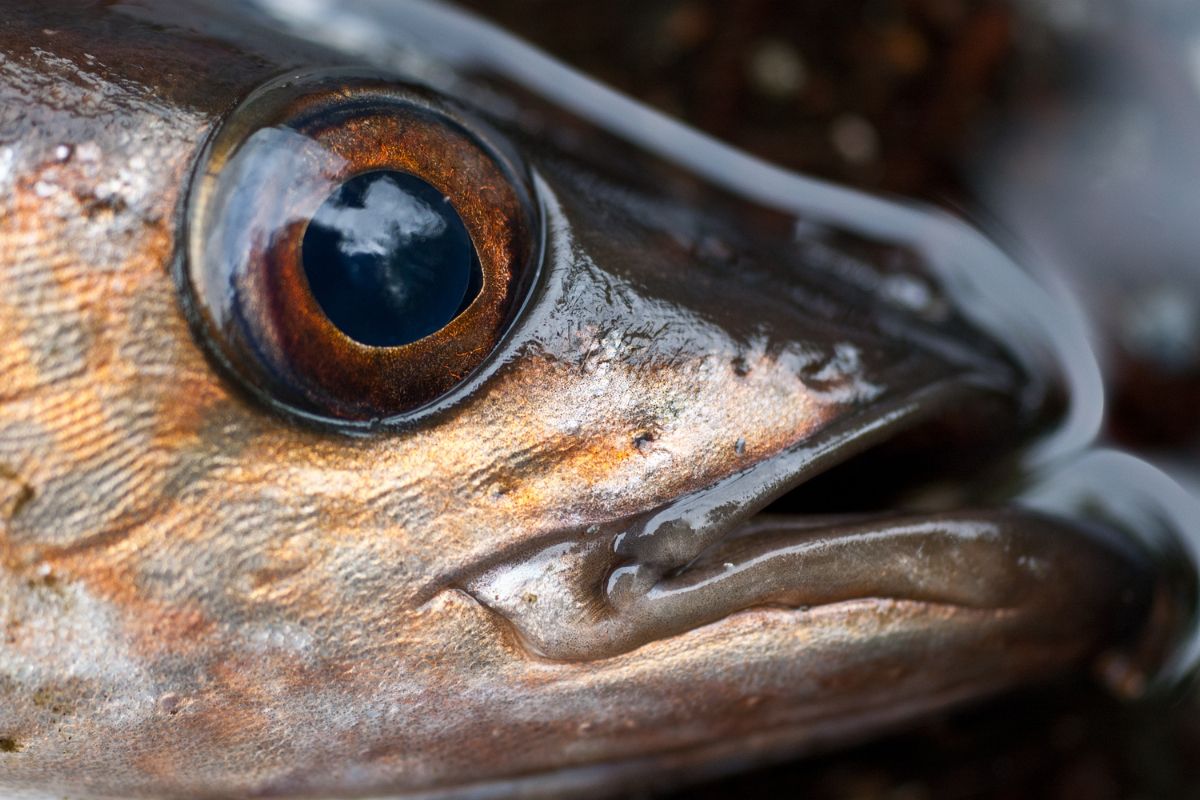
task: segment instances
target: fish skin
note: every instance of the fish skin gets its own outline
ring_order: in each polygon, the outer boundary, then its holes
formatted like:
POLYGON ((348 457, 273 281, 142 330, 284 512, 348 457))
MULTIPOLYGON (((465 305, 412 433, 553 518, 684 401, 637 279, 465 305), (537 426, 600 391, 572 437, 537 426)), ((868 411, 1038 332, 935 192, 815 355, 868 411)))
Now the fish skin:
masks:
POLYGON ((952 567, 976 547, 1000 566, 980 580, 981 604, 866 595, 805 610, 717 595, 718 613, 685 603, 683 632, 632 604, 631 634, 611 647, 567 613, 582 603, 593 618, 606 600, 598 574, 634 562, 654 583, 721 539, 739 513, 786 489, 806 443, 833 437, 835 455, 853 451, 866 418, 942 413, 967 401, 1007 430, 1027 431, 1006 399, 1022 376, 985 337, 954 322, 933 326, 932 337, 966 344, 961 358, 899 338, 873 322, 882 307, 842 308, 850 289, 823 296, 776 245, 786 226, 680 177, 663 186, 636 154, 609 175, 518 128, 507 132, 538 174, 546 234, 543 275, 532 302, 490 364, 451 398, 411 423, 362 437, 292 421, 257 404, 206 357, 181 307, 175 272, 183 245, 186 190, 204 142, 249 89, 290 68, 327 65, 338 56, 219 16, 158 4, 31 7, 7 2, 0 40, 0 429, 0 742, 0 790, 15 796, 160 797, 583 794, 687 777, 852 738, 971 697, 1075 667, 1106 644, 1120 586, 1139 569, 1050 518, 969 509, 940 523, 952 567), (680 522, 687 502, 709 500, 703 529, 667 537, 651 521, 680 522), (1004 554, 1015 540, 1053 581, 1004 554), (512 572, 540 591, 502 595, 512 572), (835 310, 824 316, 794 299, 816 295, 835 310), (561 556, 539 575, 528 572, 546 552, 561 556), (178 28, 146 21, 178 13, 178 28))

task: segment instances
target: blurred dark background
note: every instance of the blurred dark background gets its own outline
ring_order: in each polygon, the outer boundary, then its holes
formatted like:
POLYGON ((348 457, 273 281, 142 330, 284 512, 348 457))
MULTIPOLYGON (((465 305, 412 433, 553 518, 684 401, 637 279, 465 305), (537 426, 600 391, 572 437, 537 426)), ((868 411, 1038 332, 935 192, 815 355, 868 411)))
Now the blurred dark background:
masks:
MULTIPOLYGON (((1200 5, 1191 0, 650 0, 465 0, 464 4, 599 80, 743 149, 794 170, 870 190, 942 205, 973 220, 1042 268, 1060 276, 1088 313, 1108 387, 1108 437, 1189 471, 1200 461, 1200 95, 1200 5)), ((683 792, 679 798, 781 797, 925 800, 960 798, 1200 798, 1200 706, 1183 694, 1135 704, 1116 701, 1083 677, 1005 698, 851 750, 767 768, 683 792)))
POLYGON ((1011 54, 1013 15, 1003 5, 944 0, 806 0, 787 2, 764 0, 628 0, 561 2, 550 0, 470 0, 465 4, 593 76, 724 140, 789 168, 868 188, 926 196, 957 196, 961 189, 955 173, 961 150, 970 147, 968 131, 1002 93, 1011 54))

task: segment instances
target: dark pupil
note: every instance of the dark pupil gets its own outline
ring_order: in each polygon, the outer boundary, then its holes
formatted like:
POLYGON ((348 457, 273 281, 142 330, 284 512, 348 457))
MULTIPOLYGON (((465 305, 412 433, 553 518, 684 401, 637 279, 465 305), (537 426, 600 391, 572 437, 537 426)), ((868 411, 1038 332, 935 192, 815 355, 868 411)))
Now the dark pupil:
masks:
POLYGON ((394 346, 410 343, 438 331, 461 313, 479 293, 483 275, 473 243, 459 215, 442 193, 420 178, 398 171, 374 171, 348 180, 330 195, 311 220, 302 243, 303 266, 312 294, 328 318, 350 338, 370 346, 394 346))

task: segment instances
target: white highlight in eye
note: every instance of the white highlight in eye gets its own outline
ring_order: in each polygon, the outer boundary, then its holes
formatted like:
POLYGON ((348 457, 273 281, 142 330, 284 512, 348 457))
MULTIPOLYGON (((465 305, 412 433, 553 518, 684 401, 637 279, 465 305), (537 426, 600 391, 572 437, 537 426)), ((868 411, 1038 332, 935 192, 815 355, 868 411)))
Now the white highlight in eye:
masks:
MULTIPOLYGON (((329 192, 329 176, 344 172, 346 161, 303 134, 282 127, 268 127, 254 132, 222 168, 227 176, 211 203, 226 207, 227 213, 218 216, 206 241, 225 243, 226 250, 213 256, 230 264, 239 263, 249 255, 238 243, 239 239, 226 229, 232 225, 246 225, 257 219, 259 228, 281 230, 290 224, 305 224, 305 218, 287 216, 294 212, 285 204, 265 204, 261 202, 263 187, 279 186, 282 176, 286 176, 288 190, 299 195, 320 195, 329 192)), ((233 293, 227 291, 225 285, 229 277, 216 270, 206 270, 204 276, 206 296, 220 298, 222 319, 229 319, 233 313, 233 293)), ((200 264, 204 260, 199 252, 193 252, 192 257, 200 264)))
POLYGON ((407 245, 415 238, 433 238, 441 235, 446 229, 445 219, 425 202, 407 192, 387 178, 372 183, 365 193, 363 207, 328 204, 324 207, 314 222, 341 232, 339 249, 345 256, 369 255, 383 257, 407 245))

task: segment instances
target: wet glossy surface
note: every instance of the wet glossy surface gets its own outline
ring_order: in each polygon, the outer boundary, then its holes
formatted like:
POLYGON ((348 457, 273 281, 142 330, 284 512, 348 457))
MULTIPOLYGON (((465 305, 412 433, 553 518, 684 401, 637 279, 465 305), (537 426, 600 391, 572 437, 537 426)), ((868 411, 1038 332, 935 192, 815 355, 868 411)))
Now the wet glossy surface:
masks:
POLYGON ((86 10, 104 36, 90 62, 50 12, 22 9, 0 40, 11 76, 0 88, 38 115, 4 151, 0 324, 16 333, 1 351, 0 458, 4 491, 0 605, 6 636, 0 649, 0 786, 17 792, 125 797, 433 795, 598 792, 692 779, 845 742, 1002 689, 1072 671, 1100 671, 1115 690, 1133 693, 1188 669, 1192 578, 1173 535, 1194 507, 1154 470, 1125 456, 1081 455, 1099 426, 1099 374, 1071 310, 974 229, 931 211, 861 195, 769 168, 612 94, 489 28, 433 4, 357 2, 309 18, 320 6, 272 6, 264 28, 221 7, 153 3, 86 10), (301 225, 350 174, 404 162, 451 197, 478 249, 497 327, 467 324, 478 302, 433 338, 445 364, 398 351, 376 364, 333 336, 280 336, 269 350, 244 334, 285 331, 303 284, 293 250, 301 225), (180 107, 145 74, 145 53, 128 48, 149 31, 202 60, 249 48, 248 85, 215 86, 210 107, 180 107), (96 121, 80 121, 71 75, 102 84, 96 121), (70 102, 29 102, 46 74, 70 102), (78 129, 89 136, 58 158, 60 137, 78 129), (312 187, 271 184, 271 176, 313 176, 312 187), (87 213, 101 186, 120 202, 87 213), (804 496, 802 485, 823 481, 841 491, 804 496), (272 31, 289 24, 305 45, 272 31))
POLYGON ((309 287, 321 309, 339 329, 360 343, 376 346, 405 345, 441 330, 477 297, 482 277, 474 245, 454 208, 439 191, 417 177, 397 172, 375 171, 358 176, 342 184, 316 211, 305 232, 300 253, 309 287))

